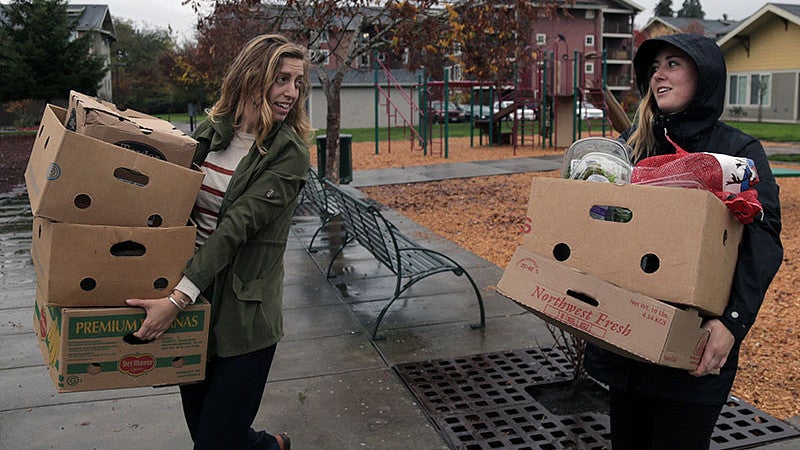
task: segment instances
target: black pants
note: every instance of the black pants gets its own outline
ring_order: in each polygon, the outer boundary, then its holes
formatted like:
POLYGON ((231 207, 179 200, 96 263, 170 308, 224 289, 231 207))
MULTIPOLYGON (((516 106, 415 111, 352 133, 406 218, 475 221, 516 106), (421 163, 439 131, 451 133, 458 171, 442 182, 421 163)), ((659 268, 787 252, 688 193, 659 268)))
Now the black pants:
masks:
POLYGON ((276 438, 263 431, 254 431, 251 427, 260 405, 265 386, 276 349, 276 344, 265 349, 239 356, 223 358, 213 358, 209 360, 204 381, 196 384, 182 385, 180 389, 184 415, 196 450, 239 449, 256 449, 275 450, 279 449, 276 438))
POLYGON ((610 405, 612 445, 613 450, 708 450, 714 427, 723 405, 706 405, 671 401, 611 389, 610 405))

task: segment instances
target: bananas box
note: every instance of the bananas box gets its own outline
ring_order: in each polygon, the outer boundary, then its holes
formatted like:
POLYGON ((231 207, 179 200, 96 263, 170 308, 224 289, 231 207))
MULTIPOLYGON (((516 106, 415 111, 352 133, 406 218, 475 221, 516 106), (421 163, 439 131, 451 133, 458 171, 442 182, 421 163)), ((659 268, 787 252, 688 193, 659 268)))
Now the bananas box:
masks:
POLYGON ((141 325, 145 317, 144 309, 129 307, 103 308, 81 308, 45 306, 38 290, 34 318, 34 328, 40 350, 52 380, 58 392, 70 392, 171 385, 195 382, 204 379, 207 351, 210 305, 200 300, 180 313, 170 329, 158 339, 145 343, 138 342, 131 336, 141 325))
POLYGON ((190 167, 198 142, 175 127, 168 121, 133 110, 119 110, 115 105, 75 91, 70 92, 68 115, 64 124, 68 130, 99 139, 112 144, 185 167, 190 167))
POLYGON ((189 217, 204 176, 197 166, 190 169, 141 154, 92 137, 68 130, 62 125, 67 111, 52 105, 47 105, 34 143, 25 173, 25 180, 32 213, 55 221, 87 224, 146 227, 167 227, 184 225, 189 217))
POLYGON ((153 228, 143 227, 126 227, 78 224, 54 222, 42 217, 35 217, 33 222, 31 256, 44 303, 50 306, 83 307, 126 306, 125 300, 129 298, 140 298, 145 299, 166 297, 181 279, 186 263, 194 254, 195 225, 153 228))

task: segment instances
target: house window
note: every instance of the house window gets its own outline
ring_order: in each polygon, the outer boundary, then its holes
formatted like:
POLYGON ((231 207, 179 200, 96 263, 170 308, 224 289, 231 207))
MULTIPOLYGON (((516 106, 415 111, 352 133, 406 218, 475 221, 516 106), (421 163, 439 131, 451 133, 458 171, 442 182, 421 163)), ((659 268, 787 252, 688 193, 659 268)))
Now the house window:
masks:
POLYGON ((536 44, 539 45, 546 45, 546 34, 542 33, 537 33, 535 38, 536 40, 536 44))
POLYGON ((752 74, 750 80, 750 105, 769 105, 770 101, 770 76, 765 74, 752 74))
POLYGON ((370 64, 370 55, 368 54, 363 54, 359 56, 358 61, 358 65, 361 67, 368 67, 370 64))
POLYGON ((585 35, 585 41, 584 43, 585 47, 594 47, 595 45, 595 36, 592 34, 587 34, 589 35, 585 35))
POLYGON ((594 68, 594 62, 587 62, 586 61, 584 70, 586 74, 593 74, 595 73, 594 68))
POLYGON ((319 39, 321 43, 327 43, 329 42, 329 38, 328 31, 326 30, 322 30, 319 35, 319 39))
POLYGON ((330 63, 330 51, 326 49, 322 49, 324 50, 320 50, 320 52, 322 57, 323 65, 329 65, 330 63))
POLYGON ((728 97, 728 103, 731 105, 757 105, 761 104, 766 105, 770 105, 771 87, 771 76, 768 74, 754 74, 748 75, 738 74, 729 76, 728 97))
POLYGON ((378 51, 377 56, 378 61, 383 62, 386 60, 386 53, 384 52, 379 52, 378 51))
POLYGON ((410 52, 408 48, 405 48, 402 55, 402 60, 403 64, 408 64, 410 59, 410 52))
POLYGON ((731 75, 729 78, 729 104, 734 105, 741 105, 745 104, 747 85, 747 77, 744 75, 731 75))
POLYGON ((589 9, 588 8, 585 12, 585 19, 590 20, 594 19, 595 17, 595 10, 589 9))
POLYGON ((460 65, 449 66, 449 81, 461 81, 462 79, 462 70, 460 65))

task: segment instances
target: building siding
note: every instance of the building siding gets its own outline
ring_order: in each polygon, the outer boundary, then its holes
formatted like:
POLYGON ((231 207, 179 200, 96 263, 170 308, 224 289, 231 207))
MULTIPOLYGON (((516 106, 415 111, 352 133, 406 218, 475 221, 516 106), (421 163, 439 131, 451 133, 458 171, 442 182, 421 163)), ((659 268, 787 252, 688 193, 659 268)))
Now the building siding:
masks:
POLYGON ((767 67, 771 70, 800 70, 800 52, 789 50, 787 44, 800 42, 800 26, 789 22, 786 28, 782 19, 774 17, 757 30, 751 33, 749 58, 745 49, 742 45, 736 44, 725 54, 728 72, 751 72, 763 71, 767 67))

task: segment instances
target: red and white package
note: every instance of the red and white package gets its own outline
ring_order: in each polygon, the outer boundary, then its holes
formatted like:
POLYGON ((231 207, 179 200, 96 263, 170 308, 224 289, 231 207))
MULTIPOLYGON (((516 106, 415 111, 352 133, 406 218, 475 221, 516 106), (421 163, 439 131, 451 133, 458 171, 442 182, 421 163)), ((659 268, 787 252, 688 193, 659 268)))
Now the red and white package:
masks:
POLYGON ((676 146, 677 153, 644 158, 634 166, 631 180, 631 184, 664 185, 707 189, 721 199, 739 220, 745 224, 753 222, 754 217, 762 212, 762 206, 758 199, 758 193, 753 187, 759 180, 755 165, 751 159, 707 152, 689 153, 676 146))

